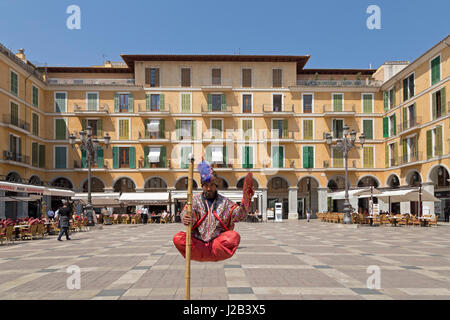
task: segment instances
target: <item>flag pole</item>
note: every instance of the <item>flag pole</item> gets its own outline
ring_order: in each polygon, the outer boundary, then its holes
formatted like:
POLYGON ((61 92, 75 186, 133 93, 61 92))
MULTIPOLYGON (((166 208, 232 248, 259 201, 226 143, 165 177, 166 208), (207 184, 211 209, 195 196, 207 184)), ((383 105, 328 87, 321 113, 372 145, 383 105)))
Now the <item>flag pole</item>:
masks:
MULTIPOLYGON (((191 251, 191 235, 192 221, 186 228, 186 243, 185 260, 186 264, 185 277, 185 300, 190 300, 190 273, 191 251)), ((188 179, 187 202, 187 215, 192 217, 192 206, 193 184, 193 174, 194 158, 193 154, 189 154, 189 170, 188 179)))

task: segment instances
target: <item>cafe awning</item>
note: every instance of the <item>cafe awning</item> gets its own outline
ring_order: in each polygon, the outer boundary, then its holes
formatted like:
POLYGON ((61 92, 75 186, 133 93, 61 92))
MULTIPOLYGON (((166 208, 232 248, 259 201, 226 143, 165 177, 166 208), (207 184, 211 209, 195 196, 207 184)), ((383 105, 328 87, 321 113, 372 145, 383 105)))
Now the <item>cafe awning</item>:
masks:
POLYGON ((65 197, 71 197, 75 196, 75 192, 74 192, 70 190, 61 189, 51 188, 45 188, 44 195, 56 196, 65 197))
POLYGON ((214 162, 222 163, 223 159, 223 151, 222 147, 212 147, 211 152, 211 161, 214 162))
MULTIPOLYGON (((357 188, 359 189, 354 189, 348 190, 348 196, 349 198, 356 197, 360 197, 362 198, 371 196, 371 188, 357 188)), ((345 191, 341 191, 337 192, 328 194, 329 197, 332 197, 333 200, 340 200, 345 199, 345 191)), ((376 194, 382 194, 380 193, 382 192, 375 188, 372 189, 372 193, 375 197, 376 194)))
MULTIPOLYGON (((120 193, 91 193, 91 197, 92 205, 95 206, 118 206, 120 205, 119 200, 120 193)), ((72 198, 72 200, 79 200, 86 204, 87 204, 88 193, 76 193, 72 198)))
POLYGON ((158 132, 160 131, 159 127, 160 121, 158 120, 149 120, 151 121, 147 124, 147 128, 149 132, 158 132))
POLYGON ((119 199, 121 203, 131 204, 150 205, 166 205, 169 200, 169 192, 135 192, 133 193, 122 193, 119 199))
POLYGON ((148 158, 150 163, 159 163, 160 161, 160 155, 161 149, 158 147, 151 147, 149 151, 149 153, 148 158))
MULTIPOLYGON (((406 189, 388 190, 384 191, 380 194, 375 195, 376 197, 384 202, 388 202, 389 200, 392 202, 400 202, 419 201, 419 191, 418 187, 413 189, 406 189)), ((427 191, 422 188, 422 195, 421 197, 422 201, 438 201, 440 200, 427 191)), ((368 197, 367 195, 362 197, 368 197)))
POLYGON ((37 186, 24 184, 8 182, 4 181, 0 181, 0 191, 5 191, 23 193, 30 193, 45 194, 44 192, 46 188, 41 186, 37 186))
POLYGON ((11 202, 15 202, 19 201, 26 202, 31 202, 39 200, 42 198, 42 195, 36 195, 32 194, 34 195, 30 195, 27 197, 22 197, 16 196, 18 197, 13 196, 7 197, 0 197, 0 201, 11 202))

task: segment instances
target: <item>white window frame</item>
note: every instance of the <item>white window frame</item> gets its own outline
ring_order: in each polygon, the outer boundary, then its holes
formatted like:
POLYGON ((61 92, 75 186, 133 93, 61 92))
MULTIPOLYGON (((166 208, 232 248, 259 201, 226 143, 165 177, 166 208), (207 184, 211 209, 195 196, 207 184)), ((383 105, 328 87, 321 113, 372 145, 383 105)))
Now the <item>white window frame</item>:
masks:
POLYGON ((432 133, 432 157, 437 157, 436 150, 436 145, 437 140, 436 133, 437 127, 441 127, 442 129, 442 142, 441 140, 442 150, 443 154, 445 154, 444 145, 445 147, 444 140, 444 126, 442 125, 436 125, 431 129, 432 133))
POLYGON ((271 95, 271 99, 272 111, 274 107, 274 96, 277 95, 281 96, 281 112, 285 111, 284 102, 284 94, 282 93, 272 93, 271 95))
POLYGON ((56 120, 64 120, 66 126, 65 139, 63 140, 68 140, 68 119, 63 117, 55 117, 54 120, 54 140, 60 141, 64 141, 62 140, 57 140, 56 137, 56 120))
POLYGON ((286 168, 285 165, 286 157, 285 150, 285 146, 283 145, 279 145, 275 146, 271 146, 271 168, 277 169, 278 167, 276 167, 272 166, 274 165, 274 161, 273 157, 274 153, 273 148, 276 147, 281 147, 283 151, 283 160, 282 167, 279 167, 279 168, 279 169, 286 168))
POLYGON ((255 153, 256 146, 252 145, 242 145, 240 149, 240 155, 241 163, 241 167, 243 167, 244 161, 243 156, 244 154, 243 149, 244 151, 244 147, 249 147, 251 148, 253 163, 252 162, 253 168, 252 168, 253 170, 256 166, 256 162, 255 153))
POLYGON ((117 118, 116 126, 117 130, 117 141, 127 141, 125 140, 120 140, 120 129, 119 120, 128 120, 129 128, 129 133, 128 140, 131 140, 132 133, 131 132, 131 118, 127 118, 119 117, 121 118, 117 118))
MULTIPOLYGON (((407 87, 408 99, 403 102, 405 102, 409 100, 416 95, 416 90, 415 81, 416 83, 415 71, 413 71, 404 78, 403 79, 403 80, 407 79, 407 87), (412 76, 410 75, 414 75, 414 81, 413 85, 414 87, 414 91, 415 95, 413 96, 411 96, 411 92, 409 90, 409 78, 412 76)), ((403 82, 402 80, 402 84, 403 86, 403 82)), ((403 96, 403 93, 402 94, 403 96)))
POLYGON ((369 140, 375 140, 375 125, 374 127, 375 122, 373 118, 361 118, 361 130, 363 134, 364 130, 364 120, 368 120, 372 121, 372 139, 367 139, 367 136, 366 139, 369 140))
POLYGON ((374 113, 374 94, 372 93, 363 93, 365 92, 361 93, 361 113, 365 114, 364 109, 364 95, 371 95, 371 104, 372 106, 371 113, 374 113))
MULTIPOLYGON (((418 137, 417 133, 410 135, 405 138, 407 141, 407 158, 409 163, 411 160, 411 151, 412 153, 411 147, 412 149, 410 141, 416 137, 416 136, 418 137)), ((433 147, 433 155, 434 153, 434 140, 432 137, 433 147)), ((418 152, 418 150, 415 151, 418 152)), ((433 136, 434 138, 434 135, 433 136)))
POLYGON ((315 149, 315 145, 305 144, 307 145, 301 145, 300 158, 301 168, 304 169, 312 169, 316 168, 315 165, 316 156, 315 158, 316 153, 315 149), (303 148, 306 147, 313 147, 313 167, 311 168, 304 168, 303 165, 303 148))
POLYGON ((432 85, 432 70, 431 65, 432 61, 438 57, 440 57, 440 75, 441 79, 438 83, 441 81, 442 81, 442 54, 440 53, 438 54, 429 60, 429 82, 431 87, 432 85))
MULTIPOLYGON (((442 90, 446 86, 442 86, 437 89, 436 89, 429 93, 430 97, 430 119, 433 120, 439 119, 437 116, 436 119, 434 119, 432 118, 433 114, 433 94, 437 93, 437 92, 442 90)), ((442 107, 441 105, 441 109, 442 111, 442 107)), ((448 110, 447 113, 449 112, 448 110)), ((416 111, 417 113, 417 110, 416 111)), ((442 118, 442 115, 441 116, 442 118)))
POLYGON ((245 140, 245 132, 243 130, 243 121, 246 120, 246 121, 249 120, 252 122, 252 128, 250 138, 249 140, 253 140, 254 138, 254 130, 255 132, 254 119, 252 118, 241 118, 240 121, 241 119, 240 127, 242 131, 242 137, 241 135, 242 140, 245 140))
POLYGON ((181 113, 185 113, 182 110, 182 95, 186 94, 190 96, 190 113, 192 113, 192 107, 193 109, 192 100, 192 92, 180 92, 179 97, 179 112, 181 113))
MULTIPOLYGON (((11 151, 11 146, 10 141, 11 141, 9 136, 12 136, 18 139, 21 139, 21 136, 17 135, 13 133, 9 133, 8 138, 8 151, 11 152, 10 149, 11 151)), ((24 155, 21 153, 21 149, 19 154, 24 155)), ((16 146, 17 148, 17 145, 16 146)))
POLYGON ((240 98, 241 104, 241 113, 243 114, 247 114, 249 113, 244 113, 243 108, 244 107, 243 98, 244 95, 250 95, 251 97, 251 110, 250 114, 253 114, 254 108, 254 102, 253 104, 254 100, 253 93, 249 92, 244 92, 242 93, 241 94, 241 100, 240 98))
POLYGON ((312 140, 316 139, 315 138, 315 125, 314 118, 303 118, 302 121, 302 128, 301 132, 302 140, 306 140, 304 136, 304 121, 307 120, 312 120, 313 126, 313 135, 312 140))
POLYGON ((332 118, 331 120, 332 128, 332 132, 331 132, 333 135, 333 139, 338 139, 338 138, 334 136, 335 129, 334 126, 334 121, 332 120, 342 120, 343 122, 343 128, 345 124, 345 119, 343 118, 332 118))
POLYGON ((225 85, 223 83, 223 68, 220 66, 210 66, 210 82, 211 86, 216 86, 218 85, 213 85, 213 77, 212 73, 213 69, 218 69, 222 70, 220 72, 220 86, 221 86, 225 85))
POLYGON ((187 170, 183 168, 182 167, 183 164, 182 160, 183 160, 181 156, 181 152, 182 148, 190 148, 190 153, 193 153, 193 146, 191 145, 180 144, 179 147, 179 160, 180 158, 179 164, 179 168, 182 169, 187 170))
POLYGON ((64 113, 69 112, 68 111, 68 102, 67 104, 68 98, 68 92, 66 91, 55 91, 54 94, 54 112, 57 113, 62 113, 64 112, 58 112, 56 109, 56 94, 63 93, 65 94, 65 109, 64 113))
POLYGON ((252 67, 243 67, 245 66, 241 67, 240 78, 241 88, 252 88, 254 87, 253 74, 254 74, 253 69, 252 67), (250 87, 243 87, 243 70, 246 69, 250 69, 251 73, 251 83, 250 87))
POLYGON ((17 78, 17 97, 19 97, 20 93, 20 88, 19 73, 14 70, 10 68, 9 71, 10 69, 9 85, 10 89, 10 93, 12 93, 11 80, 11 72, 15 74, 16 74, 17 78))
POLYGON ((334 96, 337 95, 341 95, 342 97, 342 112, 346 111, 345 108, 345 97, 344 93, 334 92, 331 95, 331 102, 332 110, 330 111, 334 112, 334 96))
POLYGON ((304 92, 306 93, 302 93, 302 105, 301 103, 302 112, 303 114, 307 114, 309 113, 304 113, 304 96, 307 95, 312 95, 312 103, 311 110, 312 112, 310 113, 314 114, 315 113, 314 106, 314 101, 315 99, 314 94, 313 92, 309 93, 310 92, 304 92))
POLYGON ((96 111, 100 110, 99 109, 99 92, 86 92, 86 110, 88 110, 88 95, 91 94, 96 94, 97 96, 96 111))
POLYGON ((68 169, 68 149, 67 145, 54 145, 53 150, 53 168, 57 169, 68 169), (56 168, 56 148, 58 147, 62 147, 66 149, 66 159, 65 168, 56 168))

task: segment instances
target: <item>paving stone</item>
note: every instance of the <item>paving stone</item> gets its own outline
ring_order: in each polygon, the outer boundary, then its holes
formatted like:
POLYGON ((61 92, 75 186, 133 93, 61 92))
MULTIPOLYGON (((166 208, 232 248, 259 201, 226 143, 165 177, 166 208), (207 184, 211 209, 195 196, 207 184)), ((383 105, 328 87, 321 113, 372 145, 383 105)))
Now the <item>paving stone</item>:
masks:
POLYGON ((252 294, 254 293, 252 288, 250 287, 228 287, 228 293, 231 294, 252 294))
POLYGON ((97 297, 108 296, 121 296, 128 290, 124 289, 119 289, 117 290, 102 290, 99 294, 98 292, 97 297))
POLYGON ((379 294, 383 294, 382 293, 378 291, 373 289, 363 288, 352 288, 350 289, 357 293, 361 295, 379 294))

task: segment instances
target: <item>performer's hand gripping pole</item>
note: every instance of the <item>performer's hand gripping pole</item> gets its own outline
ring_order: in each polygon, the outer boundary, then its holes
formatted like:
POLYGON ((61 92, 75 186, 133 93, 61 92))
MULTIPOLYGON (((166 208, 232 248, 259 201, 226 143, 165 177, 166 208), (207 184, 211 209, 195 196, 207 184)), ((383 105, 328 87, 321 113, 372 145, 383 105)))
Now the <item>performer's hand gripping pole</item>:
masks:
MULTIPOLYGON (((190 301, 190 273, 191 251, 191 236, 192 222, 187 226, 186 233, 186 246, 185 259, 186 263, 185 278, 185 299, 190 301)), ((192 217, 192 207, 193 185, 193 174, 194 160, 194 156, 191 152, 189 155, 189 170, 188 179, 187 202, 187 215, 192 217)))

